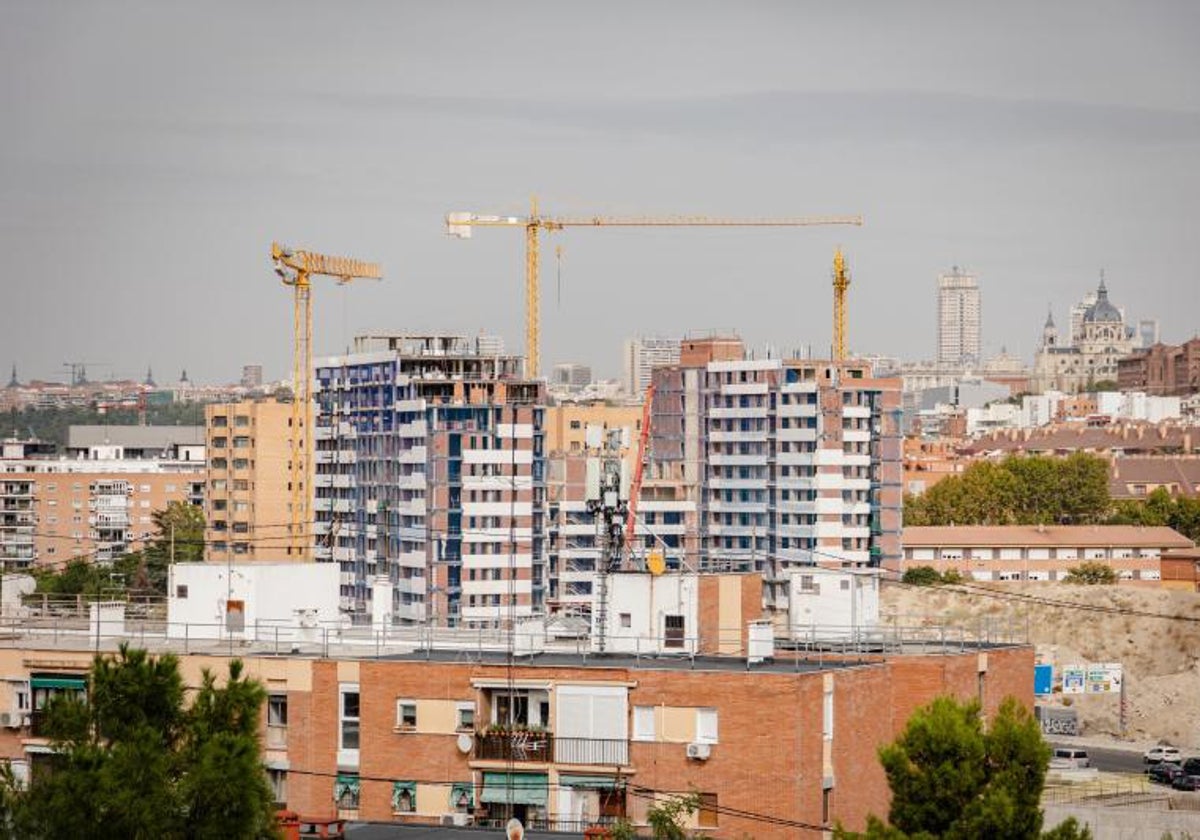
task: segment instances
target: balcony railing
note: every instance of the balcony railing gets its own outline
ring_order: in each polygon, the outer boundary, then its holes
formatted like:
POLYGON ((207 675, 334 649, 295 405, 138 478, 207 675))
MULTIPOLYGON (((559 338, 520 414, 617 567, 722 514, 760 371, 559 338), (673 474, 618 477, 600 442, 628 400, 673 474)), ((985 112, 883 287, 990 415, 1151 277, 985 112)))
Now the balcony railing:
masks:
POLYGON ((627 740, 559 737, 554 740, 554 759, 556 763, 565 764, 610 765, 629 765, 629 745, 627 740))
POLYGON ((560 737, 556 737, 551 732, 516 730, 507 732, 486 732, 476 734, 474 759, 493 760, 589 765, 629 765, 629 746, 627 740, 560 737))
POLYGON ((550 732, 519 730, 509 731, 477 733, 473 758, 483 760, 494 760, 550 763, 553 753, 554 736, 550 732))

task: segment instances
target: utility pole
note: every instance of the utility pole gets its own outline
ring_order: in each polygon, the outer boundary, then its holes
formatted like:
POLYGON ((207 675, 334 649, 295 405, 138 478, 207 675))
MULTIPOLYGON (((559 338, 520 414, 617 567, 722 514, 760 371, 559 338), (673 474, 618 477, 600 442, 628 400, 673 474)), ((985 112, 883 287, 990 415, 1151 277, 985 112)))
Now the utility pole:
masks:
POLYGON ((602 653, 606 650, 608 581, 610 572, 619 569, 624 552, 624 526, 629 513, 629 494, 630 478, 627 466, 620 456, 625 434, 623 429, 608 429, 590 424, 586 431, 586 444, 591 454, 586 463, 586 502, 588 511, 596 518, 597 538, 602 550, 597 560, 596 579, 597 590, 593 594, 593 612, 598 651, 602 653))

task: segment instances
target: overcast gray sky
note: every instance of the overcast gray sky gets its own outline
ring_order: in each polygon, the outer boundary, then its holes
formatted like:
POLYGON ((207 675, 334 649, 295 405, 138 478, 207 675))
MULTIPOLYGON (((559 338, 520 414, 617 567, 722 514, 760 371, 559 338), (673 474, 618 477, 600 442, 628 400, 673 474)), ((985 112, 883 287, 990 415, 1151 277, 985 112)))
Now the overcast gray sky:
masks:
POLYGON ((543 251, 543 365, 578 360, 614 376, 626 336, 733 327, 753 345, 829 347, 833 246, 843 244, 852 266, 851 349, 924 359, 934 354, 934 278, 955 263, 981 276, 985 349, 1032 353, 1049 304, 1060 323, 1105 267, 1111 298, 1133 317, 1160 317, 1165 341, 1182 341, 1200 329, 1200 5, 1192 2, 875 3, 415 2, 344 3, 0 2, 0 277, 0 364, 17 363, 23 378, 54 375, 65 360, 104 362, 98 374, 140 375, 151 362, 159 379, 234 380, 244 363, 261 362, 273 379, 286 375, 291 344, 290 296, 269 270, 270 240, 383 262, 386 280, 343 288, 317 281, 315 351, 332 354, 362 330, 487 330, 523 347, 523 238, 517 230, 482 230, 465 243, 443 235, 446 210, 520 214, 536 192, 546 213, 705 214, 739 216, 863 213, 866 227, 759 230, 575 230, 549 236, 543 251), (554 244, 564 248, 559 290, 554 244))

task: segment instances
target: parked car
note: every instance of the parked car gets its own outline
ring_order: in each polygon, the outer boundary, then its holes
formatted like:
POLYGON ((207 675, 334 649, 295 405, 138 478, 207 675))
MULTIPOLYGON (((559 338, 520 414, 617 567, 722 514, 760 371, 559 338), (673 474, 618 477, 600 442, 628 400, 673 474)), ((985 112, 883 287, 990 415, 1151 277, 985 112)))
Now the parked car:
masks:
POLYGON ((1189 790, 1191 791, 1200 790, 1200 775, 1196 775, 1190 774, 1181 769, 1174 777, 1171 781, 1171 787, 1177 790, 1189 790))
POLYGON ((1147 771, 1150 781, 1169 785, 1173 784, 1175 778, 1183 773, 1182 769, 1177 763, 1161 762, 1150 766, 1147 771))
POLYGON ((1087 751, 1082 749, 1058 747, 1053 750, 1050 766, 1054 768, 1062 768, 1066 769, 1077 768, 1086 768, 1090 766, 1090 761, 1087 751))
POLYGON ((1189 758, 1182 763, 1180 771, 1171 781, 1172 788, 1179 790, 1200 790, 1200 758, 1189 758))
POLYGON ((1157 764, 1163 762, 1169 762, 1177 764, 1182 763, 1182 756, 1179 749, 1168 745, 1158 745, 1153 747, 1144 753, 1144 762, 1148 764, 1157 764))

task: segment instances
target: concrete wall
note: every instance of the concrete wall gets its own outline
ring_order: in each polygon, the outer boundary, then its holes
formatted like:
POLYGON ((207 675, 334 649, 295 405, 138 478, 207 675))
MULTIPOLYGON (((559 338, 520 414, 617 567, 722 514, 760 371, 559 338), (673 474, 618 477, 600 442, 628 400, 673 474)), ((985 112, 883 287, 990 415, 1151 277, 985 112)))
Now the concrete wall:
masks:
POLYGON ((228 601, 242 601, 244 605, 244 631, 232 633, 234 638, 254 638, 256 626, 262 628, 260 633, 268 633, 267 626, 280 625, 295 628, 300 625, 303 613, 309 613, 318 623, 338 622, 339 572, 337 564, 218 564, 190 563, 171 566, 168 586, 168 636, 179 638, 226 638, 224 627, 228 601))

